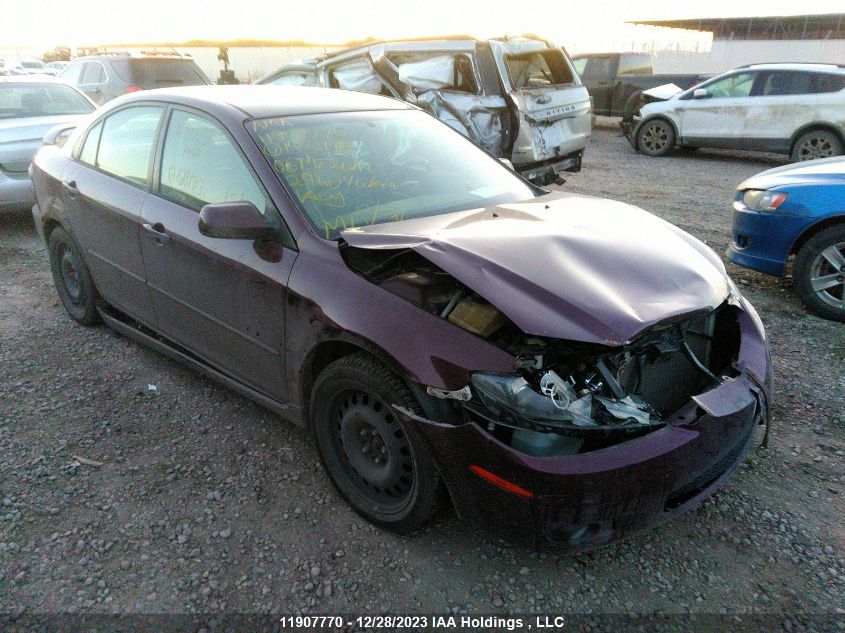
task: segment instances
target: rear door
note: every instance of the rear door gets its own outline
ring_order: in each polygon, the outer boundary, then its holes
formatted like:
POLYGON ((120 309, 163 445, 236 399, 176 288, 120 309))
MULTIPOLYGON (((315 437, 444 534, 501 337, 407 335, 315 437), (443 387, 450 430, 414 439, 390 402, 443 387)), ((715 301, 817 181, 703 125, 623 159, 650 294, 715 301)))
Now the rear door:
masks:
POLYGON ((745 127, 752 103, 755 83, 759 73, 755 71, 740 71, 709 81, 698 87, 707 90, 706 98, 693 98, 692 93, 678 99, 676 107, 680 124, 680 134, 685 143, 694 144, 698 142, 714 147, 740 147, 745 134, 745 127))
POLYGON ((153 324, 154 318, 146 282, 140 244, 141 210, 151 180, 153 147, 163 113, 163 107, 152 105, 133 105, 113 112, 90 128, 75 157, 63 174, 64 200, 73 232, 83 252, 96 286, 103 297, 111 304, 143 323, 153 324))
POLYGON ((266 395, 283 402, 287 400, 287 384, 284 378, 284 337, 286 284, 296 253, 290 246, 239 239, 220 239, 203 236, 198 229, 198 213, 205 204, 233 201, 249 201, 281 227, 282 221, 233 138, 218 121, 199 111, 177 108, 171 110, 158 160, 155 190, 144 202, 142 248, 149 286, 155 306, 158 332, 198 354, 218 369, 266 395))
POLYGON ((766 151, 788 151, 792 136, 798 129, 807 124, 819 120, 819 110, 820 98, 816 91, 816 83, 814 79, 820 74, 801 71, 762 71, 756 94, 751 99, 751 105, 745 127, 745 134, 750 147, 766 151))

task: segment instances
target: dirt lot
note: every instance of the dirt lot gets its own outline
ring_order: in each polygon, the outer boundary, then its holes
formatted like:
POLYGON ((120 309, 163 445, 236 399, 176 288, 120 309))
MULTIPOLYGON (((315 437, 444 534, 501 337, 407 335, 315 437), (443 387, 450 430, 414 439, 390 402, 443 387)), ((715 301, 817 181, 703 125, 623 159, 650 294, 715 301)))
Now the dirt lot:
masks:
MULTIPOLYGON (((246 400, 103 327, 86 330, 67 318, 54 292, 43 245, 38 242, 28 214, 0 218, 0 612, 175 612, 358 613, 362 612, 671 613, 786 614, 839 613, 838 621, 814 629, 844 626, 845 599, 845 326, 808 315, 791 292, 789 282, 727 266, 766 323, 777 371, 773 448, 754 452, 718 495, 671 523, 599 551, 572 557, 530 549, 462 524, 449 512, 420 534, 404 539, 368 526, 338 498, 320 467, 307 435, 246 400)), ((778 157, 702 151, 657 160, 638 155, 614 131, 596 130, 581 174, 570 176, 563 189, 626 200, 675 223, 723 253, 729 241, 731 195, 739 180, 784 161, 778 157)))

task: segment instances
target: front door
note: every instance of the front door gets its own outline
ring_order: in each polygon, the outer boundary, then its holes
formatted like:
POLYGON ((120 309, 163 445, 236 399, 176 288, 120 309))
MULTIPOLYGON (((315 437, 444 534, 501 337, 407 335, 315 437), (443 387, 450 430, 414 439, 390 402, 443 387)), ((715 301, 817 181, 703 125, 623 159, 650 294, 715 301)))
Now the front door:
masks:
POLYGON ((163 111, 162 107, 142 105, 119 109, 91 128, 75 161, 71 162, 63 174, 63 192, 71 226, 81 248, 97 289, 108 302, 141 322, 149 324, 154 321, 141 252, 141 208, 147 195, 151 174, 152 152, 163 111))
POLYGON ((246 200, 281 224, 281 219, 232 139, 217 122, 197 112, 176 109, 172 110, 162 147, 158 189, 143 202, 142 249, 148 282, 157 317, 157 329, 167 337, 199 355, 216 368, 264 394, 283 402, 289 400, 284 372, 284 338, 286 286, 296 252, 277 243, 263 243, 240 239, 220 239, 203 236, 198 229, 198 213, 205 204, 246 200))
POLYGON ((684 142, 694 143, 699 139, 706 140, 708 145, 731 147, 741 144, 752 99, 752 93, 757 73, 743 70, 699 86, 707 91, 706 96, 699 98, 681 98, 678 103, 681 136, 684 142))

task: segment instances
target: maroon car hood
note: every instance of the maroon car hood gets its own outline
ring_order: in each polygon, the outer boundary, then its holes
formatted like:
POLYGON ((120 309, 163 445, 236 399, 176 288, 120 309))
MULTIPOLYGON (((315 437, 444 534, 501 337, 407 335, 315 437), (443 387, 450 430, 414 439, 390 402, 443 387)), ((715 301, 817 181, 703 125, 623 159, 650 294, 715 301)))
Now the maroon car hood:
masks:
POLYGON ((717 307, 730 293, 722 261, 707 246, 674 226, 638 208, 620 202, 573 194, 553 193, 531 201, 344 230, 341 237, 352 247, 376 249, 412 248, 495 305, 527 334, 611 345, 620 345, 655 323, 697 310, 717 307))

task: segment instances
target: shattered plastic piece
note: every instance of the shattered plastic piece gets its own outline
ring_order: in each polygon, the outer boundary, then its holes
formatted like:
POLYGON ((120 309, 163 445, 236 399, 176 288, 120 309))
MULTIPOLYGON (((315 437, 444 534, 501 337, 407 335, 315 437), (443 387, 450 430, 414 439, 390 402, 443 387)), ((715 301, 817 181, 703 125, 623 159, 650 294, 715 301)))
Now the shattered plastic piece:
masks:
POLYGON ((575 398, 575 393, 572 385, 562 379, 556 372, 549 370, 541 377, 540 386, 541 391, 544 395, 548 396, 557 407, 563 410, 568 409, 575 398))
POLYGON ((595 399, 602 403, 608 411, 615 417, 623 420, 634 418, 639 424, 648 424, 650 420, 650 414, 638 408, 638 407, 629 395, 620 400, 616 401, 606 398, 597 395, 595 399))
POLYGON ((427 386, 426 390, 427 394, 441 399, 452 399, 464 401, 469 401, 472 396, 469 386, 467 385, 461 389, 452 391, 440 389, 432 386, 427 386))

